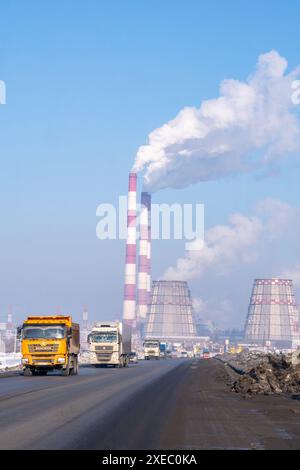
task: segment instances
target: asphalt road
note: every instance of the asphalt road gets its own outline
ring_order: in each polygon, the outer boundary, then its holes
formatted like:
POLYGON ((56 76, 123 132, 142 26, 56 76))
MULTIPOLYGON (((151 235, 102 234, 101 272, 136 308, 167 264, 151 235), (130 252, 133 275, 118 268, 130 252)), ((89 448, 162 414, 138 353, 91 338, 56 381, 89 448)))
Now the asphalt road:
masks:
POLYGON ((233 449, 300 449, 300 402, 291 398, 262 396, 246 399, 230 391, 229 383, 230 377, 225 366, 214 360, 162 360, 142 362, 125 369, 97 369, 89 367, 82 367, 78 376, 63 377, 56 375, 41 377, 14 376, 0 379, 0 449, 233 449))

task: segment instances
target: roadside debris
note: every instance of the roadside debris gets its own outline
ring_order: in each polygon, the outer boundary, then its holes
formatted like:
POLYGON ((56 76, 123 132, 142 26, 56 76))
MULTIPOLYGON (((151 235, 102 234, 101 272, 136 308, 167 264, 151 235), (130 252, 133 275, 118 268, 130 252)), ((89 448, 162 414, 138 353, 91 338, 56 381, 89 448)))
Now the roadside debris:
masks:
MULTIPOLYGON (((235 357, 233 361, 241 367, 244 373, 233 384, 232 391, 246 395, 265 394, 263 395, 287 393, 288 394, 300 394, 300 363, 297 357, 291 355, 277 354, 268 354, 252 357, 251 353, 242 357, 235 357)), ((299 357, 299 350, 297 355, 299 357)))

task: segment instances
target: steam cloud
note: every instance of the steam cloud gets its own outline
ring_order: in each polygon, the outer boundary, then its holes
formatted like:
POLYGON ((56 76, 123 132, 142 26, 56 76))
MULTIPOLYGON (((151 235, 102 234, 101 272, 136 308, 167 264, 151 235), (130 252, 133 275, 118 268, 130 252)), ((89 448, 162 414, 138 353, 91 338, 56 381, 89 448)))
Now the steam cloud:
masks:
POLYGON ((138 172, 144 170, 144 184, 147 190, 153 192, 167 187, 182 188, 196 182, 219 179, 239 172, 268 171, 272 170, 272 165, 284 156, 300 149, 300 124, 291 99, 292 91, 292 83, 300 73, 299 67, 286 75, 287 60, 274 51, 259 56, 255 71, 245 82, 227 78, 220 84, 220 97, 203 102, 199 108, 189 107, 182 109, 174 119, 149 134, 148 144, 140 147, 137 154, 133 170, 138 172))
POLYGON ((296 234, 300 234, 300 212, 299 208, 295 208, 284 202, 270 198, 258 202, 253 216, 246 216, 242 214, 234 214, 230 217, 228 225, 219 225, 208 230, 202 249, 186 252, 185 256, 178 259, 175 266, 168 268, 162 277, 167 280, 184 280, 188 281, 201 278, 204 274, 208 275, 211 269, 214 276, 229 276, 232 270, 239 266, 257 261, 260 254, 260 245, 269 246, 272 241, 281 240, 292 226, 296 234))

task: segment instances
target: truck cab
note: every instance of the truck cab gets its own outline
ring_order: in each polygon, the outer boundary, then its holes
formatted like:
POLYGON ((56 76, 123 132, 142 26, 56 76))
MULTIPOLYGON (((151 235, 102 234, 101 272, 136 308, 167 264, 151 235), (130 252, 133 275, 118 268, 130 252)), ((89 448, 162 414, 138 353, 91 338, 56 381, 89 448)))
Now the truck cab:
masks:
POLYGON ((156 339, 146 339, 144 342, 144 354, 145 360, 156 359, 157 361, 160 357, 160 341, 156 339))
POLYGON ((160 358, 166 359, 167 357, 167 344, 168 343, 160 341, 160 358))
POLYGON ((79 335, 79 325, 72 322, 72 316, 29 316, 18 330, 18 335, 21 340, 21 347, 23 371, 23 375, 46 375, 48 371, 60 370, 63 375, 74 375, 78 373, 79 335))
POLYGON ((204 359, 209 359, 211 357, 210 352, 211 351, 207 348, 203 348, 202 357, 204 359))
POLYGON ((92 330, 88 336, 88 339, 91 364, 95 366, 103 366, 124 367, 128 366, 129 358, 131 351, 131 327, 123 322, 115 321, 117 322, 109 322, 95 323, 92 330))

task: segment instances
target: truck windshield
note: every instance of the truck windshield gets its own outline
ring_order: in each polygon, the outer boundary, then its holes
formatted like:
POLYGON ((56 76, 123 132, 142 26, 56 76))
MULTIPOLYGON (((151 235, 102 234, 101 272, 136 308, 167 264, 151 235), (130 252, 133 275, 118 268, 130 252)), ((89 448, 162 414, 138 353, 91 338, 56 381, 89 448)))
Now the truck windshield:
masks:
POLYGON ((154 347, 154 348, 159 346, 159 344, 155 342, 148 342, 143 345, 146 347, 154 347))
POLYGON ((52 326, 41 325, 37 326, 25 326, 23 330, 23 338, 26 339, 61 339, 65 337, 65 328, 62 326, 52 326))
POLYGON ((113 343, 117 342, 117 334, 113 332, 99 332, 95 333, 92 333, 90 336, 90 341, 94 343, 103 343, 101 342, 109 343, 113 343))

